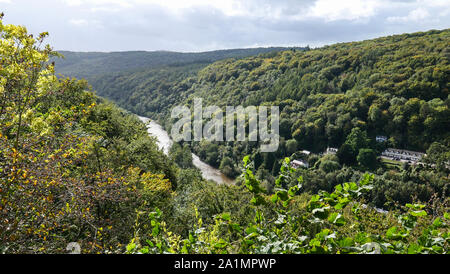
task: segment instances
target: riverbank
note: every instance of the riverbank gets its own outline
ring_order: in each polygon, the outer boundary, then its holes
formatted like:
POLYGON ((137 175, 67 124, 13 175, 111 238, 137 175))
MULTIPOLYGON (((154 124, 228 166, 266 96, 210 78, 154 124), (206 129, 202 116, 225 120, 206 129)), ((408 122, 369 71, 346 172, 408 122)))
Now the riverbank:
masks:
MULTIPOLYGON (((201 170, 202 176, 205 180, 211 180, 219 184, 234 184, 236 181, 230 178, 225 175, 219 170, 200 160, 198 156, 193 153, 192 155, 193 161, 194 166, 201 170)), ((149 118, 145 117, 138 116, 141 121, 147 125, 147 130, 149 134, 157 139, 157 144, 159 147, 167 155, 170 148, 173 143, 168 133, 157 123, 149 118)))

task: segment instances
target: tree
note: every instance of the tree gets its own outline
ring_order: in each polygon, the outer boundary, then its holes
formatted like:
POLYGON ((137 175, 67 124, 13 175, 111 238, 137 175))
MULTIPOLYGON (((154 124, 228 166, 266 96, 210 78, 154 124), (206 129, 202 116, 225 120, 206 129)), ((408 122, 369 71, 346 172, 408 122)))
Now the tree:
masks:
POLYGON ((336 155, 337 155, 341 164, 353 165, 355 163, 355 159, 353 150, 351 146, 347 143, 344 143, 339 149, 336 155))
POLYGON ((435 165, 436 165, 439 170, 444 171, 445 169, 449 169, 450 165, 450 149, 446 146, 438 142, 433 142, 435 143, 432 143, 427 151, 426 155, 425 160, 428 164, 435 165))
POLYGON ((156 205, 166 207, 172 192, 172 183, 168 180, 174 173, 171 164, 149 136, 144 125, 136 116, 125 112, 97 97, 91 92, 87 82, 74 79, 58 79, 53 73, 53 65, 48 63, 50 55, 56 55, 49 46, 41 48, 46 32, 35 39, 22 26, 4 25, 0 19, 0 220, 0 252, 31 253, 64 253, 68 242, 80 242, 83 252, 98 252, 123 244, 122 240, 131 236, 137 213, 156 205))
POLYGON ((172 160, 173 161, 177 163, 179 167, 185 169, 194 167, 193 166, 192 157, 192 153, 188 145, 186 144, 182 146, 181 145, 177 143, 173 143, 169 151, 169 155, 172 160))
POLYGON ((356 156, 358 152, 360 148, 366 148, 368 145, 367 133, 359 128, 360 127, 355 127, 347 137, 345 143, 348 144, 353 151, 356 156))
POLYGON ((322 170, 327 173, 331 173, 332 172, 340 169, 341 167, 338 161, 338 159, 336 155, 326 155, 322 157, 316 165, 319 164, 319 169, 322 170))
POLYGON ((351 133, 347 137, 343 147, 341 147, 341 151, 338 156, 344 163, 349 163, 351 164, 356 162, 358 154, 360 149, 368 147, 369 141, 367 138, 367 132, 363 131, 358 127, 356 127, 351 130, 351 133))
POLYGON ((48 36, 48 32, 43 32, 35 39, 32 34, 28 34, 27 30, 24 26, 6 25, 2 24, 3 14, 1 14, 0 19, 1 55, 0 75, 2 75, 0 82, 0 95, 2 99, 0 102, 0 125, 6 134, 14 134, 14 146, 16 150, 19 148, 21 135, 23 128, 23 117, 24 113, 34 102, 38 96, 42 95, 43 88, 51 84, 54 79, 54 66, 48 63, 49 57, 59 55, 48 45, 42 48, 43 40, 48 36))
POLYGON ((298 143, 295 139, 291 139, 286 142, 286 149, 287 155, 291 155, 297 151, 298 147, 298 143))
POLYGON ((223 157, 221 162, 219 168, 225 175, 230 177, 234 177, 238 174, 237 173, 235 170, 233 162, 230 157, 224 156, 226 157, 223 157))
POLYGON ((375 168, 377 161, 377 157, 375 151, 372 149, 360 149, 357 158, 358 164, 363 167, 366 168, 372 169, 375 168))

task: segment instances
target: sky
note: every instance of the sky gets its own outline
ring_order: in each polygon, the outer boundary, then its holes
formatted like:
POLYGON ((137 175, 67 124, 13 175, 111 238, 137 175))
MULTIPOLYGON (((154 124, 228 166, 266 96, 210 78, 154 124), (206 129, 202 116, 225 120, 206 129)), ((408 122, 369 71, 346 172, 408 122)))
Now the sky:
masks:
POLYGON ((0 0, 0 12, 5 12, 4 23, 26 26, 30 32, 36 34, 46 31, 51 34, 47 41, 55 50, 88 51, 99 51, 103 52, 141 50, 149 51, 158 50, 189 52, 196 52, 222 49, 277 46, 305 46, 318 47, 339 42, 359 41, 388 35, 450 28, 450 0, 264 0, 0 0))

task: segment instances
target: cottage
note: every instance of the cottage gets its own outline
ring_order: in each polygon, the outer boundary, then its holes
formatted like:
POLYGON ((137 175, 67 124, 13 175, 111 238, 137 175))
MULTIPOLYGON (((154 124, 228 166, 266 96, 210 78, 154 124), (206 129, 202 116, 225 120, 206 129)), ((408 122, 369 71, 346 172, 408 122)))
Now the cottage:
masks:
POLYGON ((309 167, 309 165, 306 161, 302 160, 293 160, 291 163, 291 167, 297 169, 300 167, 307 168, 309 167))
POLYGON ((380 143, 387 142, 388 139, 387 136, 376 136, 376 141, 380 143))
POLYGON ((338 150, 337 148, 332 148, 328 147, 325 153, 326 154, 336 154, 338 150))

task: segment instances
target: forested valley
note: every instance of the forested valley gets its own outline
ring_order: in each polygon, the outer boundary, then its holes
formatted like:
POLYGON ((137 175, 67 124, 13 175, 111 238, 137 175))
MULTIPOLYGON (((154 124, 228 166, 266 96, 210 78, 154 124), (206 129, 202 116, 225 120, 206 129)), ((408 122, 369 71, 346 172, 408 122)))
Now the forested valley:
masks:
POLYGON ((358 179, 367 171, 375 173, 375 190, 371 193, 370 202, 377 207, 389 209, 396 203, 411 203, 415 199, 425 202, 434 197, 449 197, 448 180, 450 129, 449 94, 448 90, 450 50, 448 46, 450 31, 444 30, 391 36, 360 42, 338 44, 312 50, 308 48, 266 53, 247 58, 222 60, 208 66, 201 64, 193 64, 98 76, 91 81, 98 95, 111 99, 122 107, 135 113, 155 119, 169 131, 175 120, 170 118, 171 110, 175 105, 186 105, 192 108, 194 98, 203 98, 203 105, 230 106, 247 106, 274 105, 280 107, 280 146, 276 153, 259 152, 259 142, 193 142, 187 144, 202 159, 232 178, 241 175, 241 161, 247 155, 251 154, 257 176, 270 192, 274 187, 282 160, 286 157, 303 160, 312 168, 299 170, 298 175, 308 179, 302 187, 308 192, 315 193, 320 190, 331 191, 335 185, 358 179), (426 153, 425 162, 435 167, 380 161, 376 158, 387 148, 395 148, 426 153), (329 147, 340 149, 335 155, 321 155, 329 147), (376 141, 376 136, 385 136, 387 140, 381 143, 376 141), (313 153, 302 156, 303 149, 313 153))
POLYGON ((310 48, 241 50, 189 55, 184 59, 177 54, 157 53, 138 57, 143 63, 127 59, 128 53, 117 59, 105 55, 64 52, 66 59, 44 42, 49 33, 33 36, 22 26, 4 24, 0 19, 0 253, 67 253, 68 243, 77 243, 83 253, 271 254, 298 253, 386 253, 391 254, 448 253, 449 223, 450 98, 448 88, 450 69, 450 30, 444 30, 391 36, 360 42, 336 44, 315 49, 310 48), (173 122, 169 111, 176 105, 191 105, 194 97, 203 98, 205 104, 223 106, 276 105, 280 107, 280 146, 276 153, 260 153, 258 142, 198 142, 175 144, 168 156, 163 153, 136 114, 152 118, 169 130, 173 122), (191 151, 235 180, 236 184, 226 185, 204 180, 199 170, 190 164, 191 151), (386 148, 407 149, 426 153, 420 163, 413 164, 382 160, 378 157, 386 148), (306 168, 292 166, 295 159, 308 163, 306 168), (337 153, 324 153, 329 147, 337 148, 337 153), (386 136, 386 142, 377 142, 377 136, 386 136))

